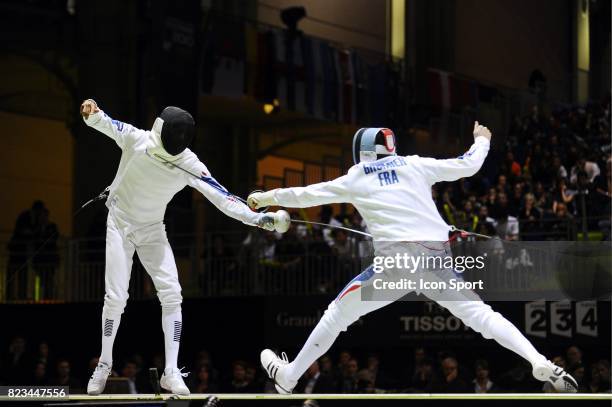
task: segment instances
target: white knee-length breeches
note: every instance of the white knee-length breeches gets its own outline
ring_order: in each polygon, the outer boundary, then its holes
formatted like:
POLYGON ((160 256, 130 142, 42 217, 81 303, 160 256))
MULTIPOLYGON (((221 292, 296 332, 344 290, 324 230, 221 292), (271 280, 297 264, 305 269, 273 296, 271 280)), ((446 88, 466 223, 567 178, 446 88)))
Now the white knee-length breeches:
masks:
POLYGON ((181 289, 178 278, 178 274, 174 256, 166 235, 165 226, 162 222, 130 231, 126 228, 120 228, 117 220, 110 211, 107 220, 106 251, 105 280, 104 314, 108 316, 118 316, 122 314, 128 298, 128 291, 134 252, 136 251, 143 266, 152 279, 162 307, 167 312, 180 311, 182 300, 181 289))

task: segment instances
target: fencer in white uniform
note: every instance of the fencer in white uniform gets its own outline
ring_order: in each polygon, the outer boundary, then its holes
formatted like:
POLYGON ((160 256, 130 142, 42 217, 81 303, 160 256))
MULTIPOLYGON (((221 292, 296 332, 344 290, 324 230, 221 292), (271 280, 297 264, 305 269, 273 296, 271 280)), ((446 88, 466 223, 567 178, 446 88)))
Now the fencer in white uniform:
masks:
MULTIPOLYGON (((476 122, 474 129, 475 142, 467 152, 458 158, 441 160, 416 156, 397 156, 394 133, 386 128, 366 128, 358 130, 353 139, 354 165, 347 174, 331 181, 300 187, 279 189, 251 194, 246 202, 253 208, 272 205, 299 208, 335 203, 352 203, 360 213, 373 237, 376 256, 392 256, 399 253, 419 256, 424 251, 422 242, 438 245, 441 251, 448 254, 448 234, 451 228, 441 217, 432 198, 431 188, 434 183, 444 181, 449 182, 474 175, 481 167, 489 151, 491 132, 476 122)), ((370 288, 377 275, 371 266, 349 282, 331 303, 295 359, 289 363, 286 357, 280 358, 268 348, 261 353, 261 363, 280 393, 291 393, 298 380, 312 363, 327 352, 339 334, 360 317, 400 299, 407 291, 397 291, 380 300, 369 300, 361 295, 366 287, 370 288)), ((447 309, 467 326, 520 355, 532 364, 534 377, 542 381, 550 381, 558 391, 577 392, 577 382, 561 368, 556 366, 539 353, 513 324, 486 304, 473 291, 430 290, 420 292, 447 309)), ((421 270, 419 274, 435 280, 440 275, 421 270)), ((439 256, 437 247, 429 247, 432 254, 439 256)), ((391 269, 386 275, 397 274, 398 269, 391 269)), ((441 274, 453 274, 453 270, 446 269, 441 274)))
POLYGON ((195 123, 190 114, 180 108, 167 107, 155 121, 152 130, 148 131, 136 128, 129 124, 112 119, 101 110, 93 100, 89 99, 81 105, 81 113, 86 124, 111 138, 123 150, 118 170, 110 187, 106 205, 109 211, 107 221, 105 279, 105 293, 102 317, 102 347, 99 363, 89 380, 87 391, 93 396, 103 391, 112 367, 112 356, 113 344, 128 297, 128 290, 133 256, 135 252, 154 283, 162 309, 162 323, 165 345, 165 369, 160 381, 161 387, 173 393, 184 395, 190 394, 177 363, 182 327, 181 303, 182 297, 175 260, 167 237, 163 220, 166 207, 174 195, 186 186, 194 187, 225 214, 246 224, 273 230, 274 214, 264 214, 255 212, 238 200, 214 179, 207 168, 188 147, 195 132, 195 123), (189 174, 173 165, 179 166, 200 178, 189 174))

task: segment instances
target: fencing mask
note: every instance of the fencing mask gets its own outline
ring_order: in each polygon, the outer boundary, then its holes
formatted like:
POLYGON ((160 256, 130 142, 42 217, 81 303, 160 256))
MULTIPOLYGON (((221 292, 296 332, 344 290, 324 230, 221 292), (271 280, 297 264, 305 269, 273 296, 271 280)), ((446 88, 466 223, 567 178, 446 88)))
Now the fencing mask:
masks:
POLYGON ((362 161, 368 162, 383 158, 383 156, 396 155, 396 146, 394 134, 392 130, 385 128, 360 128, 355 134, 353 140, 353 155, 354 163, 357 164, 362 161))
POLYGON ((155 122, 153 128, 159 132, 164 150, 169 154, 174 156, 180 154, 188 147, 192 140, 195 133, 195 123, 193 117, 187 112, 177 107, 170 106, 165 108, 155 122))

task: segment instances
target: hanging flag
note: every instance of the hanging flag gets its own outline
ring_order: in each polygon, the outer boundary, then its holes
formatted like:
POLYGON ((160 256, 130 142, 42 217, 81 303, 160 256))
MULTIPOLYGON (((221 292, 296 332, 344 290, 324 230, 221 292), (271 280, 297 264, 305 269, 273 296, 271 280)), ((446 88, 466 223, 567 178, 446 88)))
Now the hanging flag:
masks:
POLYGON ((338 71, 340 75, 340 97, 339 97, 341 109, 340 110, 340 121, 346 123, 355 123, 355 88, 354 69, 350 51, 346 50, 340 50, 336 53, 339 67, 338 71))
POLYGON ((320 45, 323 73, 323 113, 325 118, 334 121, 338 120, 338 78, 336 60, 335 55, 337 51, 325 42, 321 42, 320 45))
POLYGON ((367 70, 368 68, 366 63, 357 52, 353 52, 351 56, 352 56, 354 70, 355 84, 355 114, 357 123, 363 123, 367 122, 368 115, 367 104, 368 97, 367 80, 367 70))
POLYGON ((276 83, 276 97, 279 101, 281 108, 288 108, 287 91, 287 77, 286 42, 284 32, 281 30, 276 29, 271 30, 274 40, 274 68, 276 83))
POLYGON ((448 72, 435 69, 430 69, 428 72, 430 95, 430 100, 432 105, 445 110, 449 110, 451 106, 451 91, 449 74, 448 72))

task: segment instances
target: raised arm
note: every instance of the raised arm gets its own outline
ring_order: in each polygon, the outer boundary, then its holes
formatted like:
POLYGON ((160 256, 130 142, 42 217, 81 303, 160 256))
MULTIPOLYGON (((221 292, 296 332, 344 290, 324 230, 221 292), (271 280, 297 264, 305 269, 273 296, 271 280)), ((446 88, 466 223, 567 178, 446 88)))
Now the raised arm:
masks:
POLYGON ((80 112, 86 124, 113 139, 122 150, 134 143, 140 130, 131 125, 111 118, 101 110, 93 99, 87 99, 82 104, 80 108, 80 112))
POLYGON ((432 184, 442 181, 454 181, 464 177, 469 177, 477 173, 481 167, 488 153, 490 146, 491 133, 488 128, 482 126, 475 122, 474 131, 474 135, 475 141, 467 152, 457 158, 447 159, 419 158, 418 163, 424 174, 432 184))
POLYGON ((297 187, 276 189, 265 192, 257 192, 250 195, 247 200, 249 206, 253 208, 259 208, 269 206, 279 206, 293 208, 302 208, 323 205, 333 203, 351 202, 350 188, 348 187, 350 176, 350 170, 349 174, 342 176, 331 181, 313 184, 305 187, 297 187))

